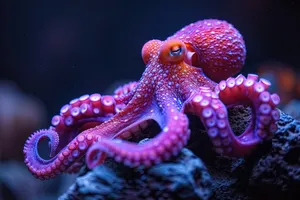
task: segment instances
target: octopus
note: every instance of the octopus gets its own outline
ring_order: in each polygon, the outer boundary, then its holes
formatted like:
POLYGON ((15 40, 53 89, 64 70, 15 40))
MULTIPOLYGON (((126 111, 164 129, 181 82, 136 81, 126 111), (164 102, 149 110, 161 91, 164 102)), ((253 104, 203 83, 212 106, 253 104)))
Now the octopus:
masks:
POLYGON ((190 136, 189 120, 187 114, 195 115, 200 118, 212 143, 214 149, 219 155, 238 157, 249 155, 254 148, 260 143, 271 138, 277 130, 277 125, 280 115, 276 107, 280 101, 279 95, 268 92, 270 82, 253 74, 235 76, 242 68, 245 62, 246 54, 245 43, 241 34, 230 24, 225 21, 210 19, 196 22, 186 26, 164 41, 158 40, 151 40, 144 44, 142 51, 142 58, 145 64, 145 69, 139 81, 126 84, 116 89, 113 95, 102 95, 98 94, 84 95, 71 101, 60 109, 60 114, 53 117, 52 124, 49 129, 40 130, 32 134, 24 145, 25 163, 32 174, 37 178, 43 180, 53 178, 62 173, 76 173, 84 163, 91 169, 103 163, 109 156, 116 161, 130 167, 148 167, 170 159, 178 154, 187 143, 190 136), (235 134, 231 128, 228 118, 228 109, 237 105, 249 106, 252 111, 251 121, 245 131, 240 135, 235 134), (160 132, 151 139, 141 143, 131 142, 130 138, 138 135, 154 121, 160 128, 160 132), (49 139, 50 158, 46 160, 38 154, 38 144, 45 139, 49 139))

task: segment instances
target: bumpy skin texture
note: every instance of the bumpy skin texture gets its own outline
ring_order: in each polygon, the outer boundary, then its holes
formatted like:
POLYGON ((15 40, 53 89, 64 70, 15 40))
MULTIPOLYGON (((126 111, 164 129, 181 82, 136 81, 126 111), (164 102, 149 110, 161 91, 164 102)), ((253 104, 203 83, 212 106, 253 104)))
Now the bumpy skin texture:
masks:
POLYGON ((264 79, 259 80, 256 75, 251 74, 246 77, 240 75, 235 78, 230 78, 242 68, 245 58, 245 46, 241 35, 233 26, 224 21, 214 20, 203 20, 187 26, 165 41, 153 40, 146 43, 142 50, 142 55, 146 68, 139 82, 129 84, 117 89, 114 96, 101 96, 97 94, 82 97, 75 101, 71 101, 67 108, 63 107, 59 116, 53 117, 51 129, 35 132, 27 141, 24 148, 25 162, 35 177, 42 179, 48 179, 66 171, 72 171, 74 163, 79 163, 86 153, 86 163, 91 169, 104 162, 106 156, 112 157, 128 166, 133 167, 142 165, 146 167, 160 162, 178 154, 188 141, 190 133, 188 119, 185 113, 191 113, 200 117, 217 152, 223 155, 234 156, 242 156, 250 153, 253 148, 263 140, 271 138, 277 127, 276 122, 279 118, 279 112, 275 109, 280 100, 277 94, 270 94, 267 90, 271 83, 264 79), (236 136, 231 129, 228 119, 227 107, 242 104, 251 106, 253 115, 252 122, 242 135, 236 136), (148 125, 151 120, 156 121, 162 130, 156 137, 149 141, 139 144, 126 141, 148 125), (40 140, 46 138, 50 138, 51 154, 51 160, 44 160, 37 154, 37 146, 40 140), (222 79, 227 79, 226 81, 214 82, 222 79))

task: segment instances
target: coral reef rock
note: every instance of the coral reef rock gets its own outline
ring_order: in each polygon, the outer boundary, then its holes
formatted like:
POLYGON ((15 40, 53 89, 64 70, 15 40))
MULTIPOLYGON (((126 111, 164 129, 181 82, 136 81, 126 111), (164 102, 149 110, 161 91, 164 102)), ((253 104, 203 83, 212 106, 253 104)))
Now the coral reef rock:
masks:
POLYGON ((194 155, 189 149, 183 149, 179 155, 179 156, 170 161, 159 164, 147 169, 140 167, 134 169, 126 167, 121 164, 117 164, 110 160, 91 171, 83 172, 65 194, 59 198, 60 200, 71 199, 142 199, 140 200, 149 199, 159 199, 163 200, 168 199, 187 199, 191 200, 202 199, 209 199, 212 193, 212 184, 210 176, 201 160, 194 155))
POLYGON ((281 113, 281 119, 279 122, 279 129, 272 141, 272 147, 270 151, 259 160, 253 169, 249 182, 250 186, 253 187, 263 189, 264 195, 272 195, 274 198, 279 196, 292 198, 296 198, 296 193, 299 199, 300 191, 299 192, 300 184, 300 121, 294 119, 288 115, 281 113))
MULTIPOLYGON (((237 199, 241 200, 264 199, 299 199, 300 193, 300 121, 296 120, 287 114, 280 112, 280 120, 278 123, 278 131, 276 132, 272 141, 263 143, 250 155, 244 158, 232 158, 219 156, 211 149, 211 145, 207 136, 201 125, 197 119, 191 119, 193 129, 192 137, 198 137, 198 140, 191 140, 194 142, 189 144, 189 148, 193 150, 197 156, 201 158, 207 167, 213 181, 213 194, 211 199, 237 199)), ((247 126, 251 115, 251 110, 240 106, 229 110, 230 122, 234 131, 237 135, 243 132, 247 126)))

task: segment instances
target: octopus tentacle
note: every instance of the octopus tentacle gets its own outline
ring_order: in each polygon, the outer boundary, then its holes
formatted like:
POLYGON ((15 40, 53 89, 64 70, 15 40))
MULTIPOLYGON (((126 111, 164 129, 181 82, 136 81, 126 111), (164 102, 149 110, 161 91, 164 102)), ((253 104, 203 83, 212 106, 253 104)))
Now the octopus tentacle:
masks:
MULTIPOLYGON (((87 94, 75 99, 71 100, 69 104, 64 105, 60 110, 60 115, 57 115, 52 118, 51 122, 53 129, 59 133, 69 132, 72 127, 80 126, 89 122, 94 122, 91 127, 95 126, 95 124, 100 124, 107 120, 117 113, 123 110, 133 96, 136 88, 139 82, 131 82, 116 89, 113 96, 107 95, 101 95, 97 93, 90 95, 87 94)), ((89 127, 85 127, 85 129, 89 127)))
POLYGON ((55 152, 59 142, 59 136, 56 131, 50 130, 40 130, 31 135, 26 142, 23 150, 25 157, 25 162, 27 166, 34 176, 42 180, 52 178, 68 169, 72 164, 83 156, 87 149, 94 141, 94 140, 98 138, 90 134, 85 135, 81 134, 71 141, 69 145, 60 151, 57 155, 50 159, 46 160, 40 157, 38 153, 38 145, 42 140, 47 138, 50 139, 50 144, 51 152, 55 152))
POLYGON ((130 101, 133 97, 135 93, 135 91, 138 85, 138 82, 130 82, 126 84, 117 88, 114 92, 115 96, 115 100, 118 105, 116 106, 119 107, 119 110, 122 110, 130 101))
POLYGON ((183 146, 185 146, 189 138, 190 131, 188 128, 188 119, 184 114, 179 112, 172 109, 169 113, 167 118, 168 120, 166 125, 160 134, 151 140, 142 144, 137 144, 117 139, 111 140, 107 139, 103 139, 97 143, 92 146, 88 151, 86 157, 86 162, 89 168, 93 168, 102 163, 106 155, 110 157, 114 157, 117 162, 121 162, 128 166, 133 167, 143 165, 147 167, 148 166, 159 163, 163 160, 168 160, 172 155, 176 156, 183 146))
POLYGON ((84 95, 78 98, 71 100, 70 103, 63 106, 60 111, 60 115, 53 116, 51 123, 55 131, 56 131, 60 134, 67 132, 69 132, 72 128, 80 126, 89 122, 94 122, 100 124, 107 120, 120 111, 118 105, 115 100, 115 96, 105 95, 103 96, 97 93, 90 95, 84 95))
POLYGON ((65 173, 74 174, 74 173, 78 173, 83 165, 84 165, 85 161, 84 163, 84 159, 81 159, 73 163, 70 167, 65 170, 65 173))
MULTIPOLYGON (((263 140, 269 138, 273 136, 273 134, 277 129, 276 123, 279 119, 279 112, 276 107, 280 102, 280 97, 276 94, 270 94, 267 90, 271 84, 270 82, 262 78, 258 81, 258 76, 254 74, 249 74, 246 79, 242 74, 235 78, 230 78, 225 81, 221 81, 216 88, 217 93, 219 93, 219 97, 222 102, 228 107, 237 104, 249 104, 252 109, 252 124, 249 128, 254 132, 257 136, 263 140)), ((241 140, 246 140, 249 133, 245 133, 238 137, 241 140)))
POLYGON ((36 132, 31 135, 24 146, 25 162, 31 172, 37 177, 41 179, 49 179, 66 170, 70 172, 78 171, 80 166, 82 166, 82 162, 77 162, 77 160, 84 155, 86 150, 93 141, 94 136, 90 134, 86 137, 82 134, 77 135, 82 131, 91 127, 101 124, 109 119, 121 110, 117 110, 119 104, 117 104, 114 97, 106 95, 102 96, 99 94, 94 94, 90 95, 84 95, 71 101, 70 104, 64 105, 61 109, 60 115, 54 116, 52 120, 52 127, 48 130, 41 130, 36 132), (51 159, 45 160, 40 157, 38 153, 38 145, 42 140, 47 138, 51 140, 49 141, 50 151, 50 155, 51 159), (81 138, 86 138, 85 141, 81 138), (65 147, 66 143, 69 146, 65 147))
POLYGON ((132 81, 134 82, 130 82, 119 87, 114 91, 114 94, 118 96, 123 96, 127 95, 132 92, 135 91, 136 87, 137 87, 138 83, 137 81, 132 81))
POLYGON ((199 116, 205 127, 217 153, 232 156, 243 156, 249 154, 258 143, 271 137, 277 128, 276 123, 279 119, 279 113, 275 107, 279 102, 279 97, 275 94, 271 95, 266 90, 271 83, 263 79, 256 83, 257 76, 253 75, 249 75, 247 79, 241 75, 236 78, 230 78, 226 81, 221 81, 216 88, 216 92, 209 91, 208 88, 205 92, 203 89, 200 93, 196 94, 187 102, 186 109, 188 112, 192 112, 199 116), (252 122, 245 132, 239 136, 235 136, 230 126, 226 106, 230 107, 239 104, 244 104, 245 101, 251 104, 253 112, 252 122))
MULTIPOLYGON (((52 129, 39 131, 35 133, 27 140, 24 148, 25 162, 32 174, 41 180, 52 178, 70 168, 72 172, 72 165, 82 158, 93 142, 101 140, 104 137, 108 139, 112 139, 118 137, 118 133, 139 119, 146 118, 147 114, 146 109, 135 109, 136 104, 128 103, 125 109, 121 111, 108 120, 97 126, 88 129, 82 132, 71 141, 63 148, 60 151, 61 142, 59 136, 60 136, 56 131, 52 129), (54 152, 59 152, 49 160, 42 159, 38 154, 38 145, 41 139, 50 138, 51 155, 54 152), (129 116, 129 111, 133 111, 131 119, 129 116)), ((133 98, 133 102, 140 102, 142 108, 148 108, 152 103, 146 102, 139 96, 133 98)), ((154 115, 153 109, 148 112, 154 115)), ((98 95, 97 103, 101 103, 98 95)))
POLYGON ((113 96, 107 95, 101 95, 96 93, 91 95, 82 95, 81 97, 71 100, 69 104, 64 105, 60 110, 60 114, 53 117, 51 121, 52 127, 51 125, 50 129, 58 133, 60 137, 60 143, 56 151, 51 153, 51 157, 60 151, 63 147, 77 136, 81 132, 89 128, 99 125, 108 120, 117 113, 124 109, 125 105, 117 95, 113 96), (118 104, 116 100, 116 99, 118 99, 118 104))
POLYGON ((202 87, 198 93, 195 93, 185 102, 184 109, 185 112, 194 114, 200 118, 214 146, 217 153, 224 154, 228 154, 233 152, 231 145, 232 141, 235 141, 235 138, 232 137, 232 134, 228 134, 227 129, 229 124, 228 119, 227 111, 225 107, 222 102, 218 99, 218 95, 214 92, 208 88, 202 87))

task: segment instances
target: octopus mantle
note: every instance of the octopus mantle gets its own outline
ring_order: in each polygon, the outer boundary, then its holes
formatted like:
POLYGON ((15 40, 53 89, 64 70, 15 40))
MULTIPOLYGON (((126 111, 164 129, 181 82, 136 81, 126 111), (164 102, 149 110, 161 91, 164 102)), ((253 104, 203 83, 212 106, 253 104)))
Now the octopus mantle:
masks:
POLYGON ((40 130, 32 134, 26 142, 24 150, 26 164, 33 175, 42 180, 52 178, 63 172, 77 172, 85 161, 90 169, 104 162, 107 156, 113 157, 117 161, 131 167, 142 165, 146 167, 168 160, 172 156, 176 156, 186 144, 190 136, 189 123, 186 113, 197 115, 200 118, 217 153, 228 156, 243 156, 250 153, 257 144, 272 137, 277 128, 276 123, 279 118, 279 113, 276 108, 280 100, 277 94, 270 94, 267 90, 271 83, 264 79, 259 79, 257 75, 249 74, 246 78, 242 75, 231 78, 240 71, 244 64, 246 53, 245 46, 242 36, 232 25, 220 20, 204 20, 188 25, 164 41, 152 40, 146 43, 142 50, 142 57, 146 66, 144 73, 139 81, 129 83, 117 89, 113 96, 99 94, 85 95, 73 100, 68 104, 62 107, 59 115, 53 117, 51 127, 46 130, 40 130), (252 121, 243 134, 236 136, 231 129, 228 119, 227 108, 238 104, 249 105, 252 109, 252 121), (161 132, 152 139, 141 144, 127 141, 132 137, 139 135, 154 120, 161 128, 161 132), (46 160, 40 157, 38 153, 38 143, 44 139, 49 139, 50 153, 50 159, 46 160))

